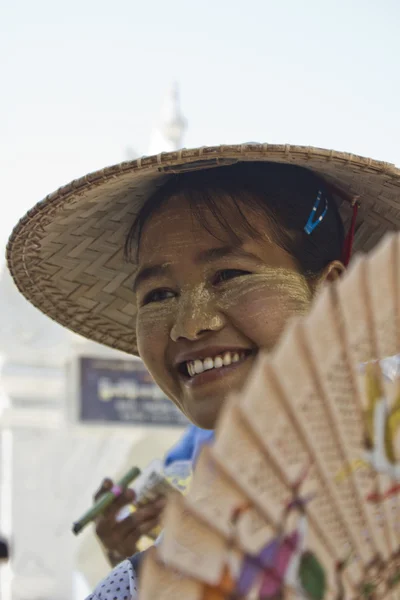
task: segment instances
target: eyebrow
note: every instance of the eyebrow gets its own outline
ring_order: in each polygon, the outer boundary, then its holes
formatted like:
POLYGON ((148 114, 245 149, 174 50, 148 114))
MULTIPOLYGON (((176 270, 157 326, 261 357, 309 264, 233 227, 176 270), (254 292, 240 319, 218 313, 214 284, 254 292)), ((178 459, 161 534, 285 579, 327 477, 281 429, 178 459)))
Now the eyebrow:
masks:
POLYGON ((135 276, 132 288, 135 293, 139 285, 158 276, 160 277, 166 274, 170 271, 170 266, 167 264, 163 265, 159 264, 160 265, 151 265, 147 267, 140 269, 135 276))
MULTIPOLYGON (((213 262, 225 257, 232 256, 260 261, 254 254, 246 251, 241 246, 222 246, 224 247, 212 248, 201 252, 196 256, 195 263, 198 264, 203 264, 213 262)), ((138 286, 154 278, 164 276, 169 273, 171 269, 170 264, 167 263, 161 264, 150 265, 139 270, 135 277, 133 285, 133 292, 137 291, 138 286)))

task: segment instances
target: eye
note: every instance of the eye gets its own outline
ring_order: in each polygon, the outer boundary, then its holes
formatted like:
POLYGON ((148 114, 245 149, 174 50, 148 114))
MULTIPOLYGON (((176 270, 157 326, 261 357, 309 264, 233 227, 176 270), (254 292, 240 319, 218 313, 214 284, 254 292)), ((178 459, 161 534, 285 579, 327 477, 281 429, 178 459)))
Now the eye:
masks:
POLYGON ((166 300, 175 296, 174 292, 168 289, 161 288, 159 289, 153 290, 145 295, 141 303, 142 306, 152 303, 161 302, 166 300))
POLYGON ((245 276, 250 274, 250 272, 242 270, 236 269, 223 269, 225 270, 218 271, 215 276, 213 282, 215 286, 226 281, 239 277, 245 276))

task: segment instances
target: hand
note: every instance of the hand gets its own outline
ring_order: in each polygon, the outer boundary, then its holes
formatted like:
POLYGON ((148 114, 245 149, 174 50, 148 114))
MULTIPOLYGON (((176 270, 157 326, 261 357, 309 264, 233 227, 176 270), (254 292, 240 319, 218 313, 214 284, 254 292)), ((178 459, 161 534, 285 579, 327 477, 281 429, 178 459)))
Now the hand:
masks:
MULTIPOLYGON (((128 489, 118 496, 100 517, 96 521, 96 534, 106 551, 110 563, 114 566, 121 561, 137 552, 137 543, 142 536, 150 533, 159 524, 162 511, 165 505, 165 498, 160 498, 139 508, 119 523, 116 519, 118 512, 125 506, 133 502, 135 495, 133 491, 128 489)), ((106 478, 99 489, 94 496, 95 502, 106 492, 112 489, 114 484, 112 480, 106 478)))

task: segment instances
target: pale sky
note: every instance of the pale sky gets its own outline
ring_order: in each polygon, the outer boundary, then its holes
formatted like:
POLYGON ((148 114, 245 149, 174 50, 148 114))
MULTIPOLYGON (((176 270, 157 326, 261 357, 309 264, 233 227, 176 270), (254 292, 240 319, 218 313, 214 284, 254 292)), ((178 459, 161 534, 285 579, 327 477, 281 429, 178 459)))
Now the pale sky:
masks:
POLYGON ((400 165, 400 2, 396 0, 200 0, 112 0, 1 0, 0 5, 0 182, 1 197, 0 244, 1 253, 12 226, 23 213, 48 193, 91 170, 124 160, 126 146, 134 147, 138 154, 147 154, 150 135, 167 88, 174 81, 179 82, 182 109, 189 123, 184 146, 252 141, 309 144, 366 155, 400 165))

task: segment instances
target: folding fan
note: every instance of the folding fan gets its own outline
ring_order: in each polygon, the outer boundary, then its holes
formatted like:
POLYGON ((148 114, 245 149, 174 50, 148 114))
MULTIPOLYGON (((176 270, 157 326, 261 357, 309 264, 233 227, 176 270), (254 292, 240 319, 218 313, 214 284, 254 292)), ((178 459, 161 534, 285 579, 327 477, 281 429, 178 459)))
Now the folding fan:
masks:
POLYGON ((400 378, 389 379, 383 375, 382 359, 400 354, 400 235, 392 234, 371 255, 358 257, 343 279, 320 292, 309 315, 291 322, 273 353, 260 355, 243 390, 229 398, 219 420, 214 444, 203 449, 196 466, 192 484, 186 497, 174 492, 167 505, 163 540, 145 559, 141 575, 140 600, 188 600, 305 598, 314 600, 400 598, 400 378))

